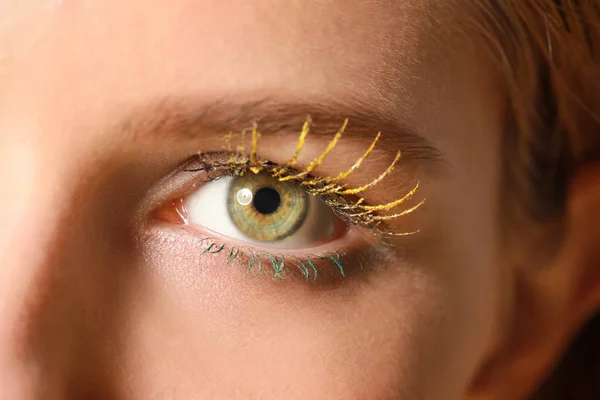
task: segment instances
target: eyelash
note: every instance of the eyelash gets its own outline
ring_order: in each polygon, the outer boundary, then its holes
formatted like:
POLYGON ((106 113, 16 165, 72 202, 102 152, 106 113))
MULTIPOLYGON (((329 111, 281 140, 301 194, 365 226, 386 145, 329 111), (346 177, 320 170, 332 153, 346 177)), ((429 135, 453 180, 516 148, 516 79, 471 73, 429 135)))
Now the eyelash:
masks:
POLYGON ((212 238, 205 238, 200 240, 200 246, 205 246, 202 256, 220 254, 225 251, 229 253, 227 257, 226 266, 236 262, 240 265, 245 267, 249 274, 256 268, 256 272, 252 277, 256 277, 263 272, 263 267, 267 265, 271 267, 273 271, 273 280, 284 279, 284 269, 289 266, 293 266, 305 279, 307 283, 311 281, 316 281, 319 271, 327 271, 332 267, 339 272, 342 278, 346 278, 346 268, 344 258, 350 256, 345 253, 331 252, 331 254, 313 254, 300 257, 292 255, 284 256, 265 251, 248 250, 247 248, 239 246, 228 246, 224 244, 218 244, 216 240, 212 238))
POLYGON ((316 195, 332 208, 343 221, 353 225, 361 225, 382 236, 401 236, 412 235, 419 232, 394 232, 379 229, 379 225, 386 221, 392 220, 414 212, 424 204, 424 199, 414 206, 401 212, 389 215, 380 215, 379 212, 392 210, 410 200, 419 188, 420 182, 403 197, 395 201, 376 206, 368 205, 363 197, 353 200, 348 196, 355 196, 374 187, 391 174, 402 155, 399 151, 394 160, 384 172, 368 184, 355 188, 350 188, 341 182, 355 172, 370 155, 376 146, 381 136, 379 132, 365 153, 350 168, 334 177, 318 178, 310 174, 320 166, 342 137, 349 123, 347 118, 325 150, 302 170, 295 168, 299 157, 310 131, 312 120, 309 116, 305 122, 300 133, 294 154, 285 164, 277 164, 259 159, 258 154, 258 142, 261 135, 255 123, 252 129, 250 157, 244 155, 244 143, 247 131, 242 131, 240 135, 242 146, 239 146, 236 153, 232 153, 233 132, 229 133, 225 139, 227 145, 229 156, 226 162, 210 164, 211 155, 199 153, 199 159, 204 159, 204 168, 225 168, 234 176, 242 176, 247 173, 268 172, 272 177, 282 181, 295 181, 305 189, 309 194, 316 195))
MULTIPOLYGON (((385 239, 390 237, 411 235, 418 232, 401 233, 380 229, 380 225, 387 221, 412 213, 423 204, 424 199, 416 205, 399 213, 388 215, 379 215, 380 211, 388 211, 410 200, 419 188, 418 184, 408 193, 396 201, 377 206, 368 205, 363 197, 357 198, 358 194, 375 186, 391 173, 400 158, 399 152, 391 165, 378 177, 366 185, 351 190, 341 182, 354 172, 371 153, 379 140, 381 133, 377 136, 362 157, 349 169, 333 178, 318 178, 311 174, 324 160, 337 144, 348 124, 347 119, 324 152, 303 170, 295 168, 298 157, 308 135, 312 121, 308 118, 303 127, 293 157, 283 165, 259 159, 257 153, 259 133, 256 124, 252 130, 252 145, 250 156, 244 155, 244 147, 240 146, 235 153, 231 150, 232 132, 226 138, 228 151, 216 153, 201 153, 182 171, 189 172, 204 172, 207 183, 227 176, 234 177, 252 173, 265 172, 282 181, 294 181, 310 194, 319 197, 345 223, 366 228, 379 239, 379 243, 385 243, 385 239)), ((200 245, 205 247, 201 255, 218 254, 229 250, 226 265, 236 262, 246 266, 248 272, 257 269, 255 276, 260 274, 264 265, 270 265, 273 270, 273 281, 283 277, 284 268, 291 265, 309 282, 311 278, 315 282, 319 270, 331 267, 339 272, 342 277, 346 277, 345 261, 349 255, 343 252, 329 251, 323 254, 306 255, 302 257, 278 255, 265 251, 258 251, 238 246, 229 246, 219 243, 214 238, 203 238, 200 245)), ((245 130, 241 134, 242 144, 246 134, 245 130)), ((362 263, 357 256, 357 262, 362 270, 362 263)))

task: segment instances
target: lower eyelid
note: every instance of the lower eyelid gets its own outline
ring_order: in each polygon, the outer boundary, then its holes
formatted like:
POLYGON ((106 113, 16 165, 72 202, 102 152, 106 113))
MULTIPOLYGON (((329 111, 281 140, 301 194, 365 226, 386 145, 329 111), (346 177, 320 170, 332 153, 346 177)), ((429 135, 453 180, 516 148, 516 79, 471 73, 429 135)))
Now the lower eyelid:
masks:
MULTIPOLYGON (((179 240, 184 240, 189 244, 185 247, 196 257, 214 257, 216 263, 215 267, 235 266, 251 276, 266 275, 275 280, 285 279, 294 281, 299 280, 320 284, 332 284, 357 275, 360 271, 374 265, 370 261, 376 248, 378 253, 384 252, 389 254, 389 249, 382 248, 379 241, 368 240, 366 235, 356 229, 352 229, 343 237, 325 245, 309 249, 289 251, 285 250, 256 248, 243 243, 238 243, 230 239, 204 229, 187 225, 175 225, 160 222, 151 227, 169 235, 177 235, 179 240)), ((381 259, 380 253, 376 258, 381 259)))

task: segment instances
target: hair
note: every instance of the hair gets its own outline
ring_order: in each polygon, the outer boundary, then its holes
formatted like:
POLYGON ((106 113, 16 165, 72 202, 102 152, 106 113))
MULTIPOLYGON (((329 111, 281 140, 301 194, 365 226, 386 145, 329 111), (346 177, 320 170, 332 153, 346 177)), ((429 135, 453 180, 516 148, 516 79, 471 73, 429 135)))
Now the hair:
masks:
MULTIPOLYGON (((582 166, 600 160, 600 0, 474 0, 478 14, 472 23, 483 38, 507 90, 506 127, 503 139, 504 169, 503 184, 510 189, 511 199, 503 199, 511 210, 503 210, 508 218, 507 226, 532 222, 544 232, 542 239, 551 256, 558 246, 548 246, 549 241, 558 244, 562 237, 567 190, 574 173, 582 166)), ((569 399, 600 399, 600 314, 584 328, 563 359, 534 397, 540 400, 569 399)))

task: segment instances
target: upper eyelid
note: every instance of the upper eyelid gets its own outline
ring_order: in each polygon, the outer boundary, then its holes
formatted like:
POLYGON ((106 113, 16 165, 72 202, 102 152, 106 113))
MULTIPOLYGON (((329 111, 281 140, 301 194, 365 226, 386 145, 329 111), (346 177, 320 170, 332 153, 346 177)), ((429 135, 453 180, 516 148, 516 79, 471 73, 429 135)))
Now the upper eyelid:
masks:
POLYGON ((309 114, 319 122, 316 134, 328 136, 337 130, 345 117, 349 118, 352 124, 352 131, 358 136, 368 136, 382 130, 393 142, 393 147, 402 149, 404 160, 420 163, 437 163, 443 160, 443 155, 431 141, 420 134, 407 123, 400 122, 393 112, 387 112, 377 108, 366 108, 360 105, 368 103, 357 99, 333 100, 324 101, 315 99, 304 102, 298 102, 267 98, 255 101, 230 101, 222 99, 210 102, 199 102, 191 97, 153 101, 140 107, 129 111, 112 126, 119 137, 125 137, 135 141, 151 141, 157 143, 184 143, 188 145, 200 142, 204 139, 222 135, 229 131, 239 131, 245 128, 251 129, 253 122, 258 122, 265 133, 278 134, 284 132, 296 132, 309 114))

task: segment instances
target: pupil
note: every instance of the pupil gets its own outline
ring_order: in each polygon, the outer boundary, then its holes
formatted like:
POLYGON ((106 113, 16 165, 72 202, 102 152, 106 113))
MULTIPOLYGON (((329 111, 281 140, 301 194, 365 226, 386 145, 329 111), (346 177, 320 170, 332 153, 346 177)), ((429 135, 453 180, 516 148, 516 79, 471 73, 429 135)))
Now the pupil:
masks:
POLYGON ((279 207, 281 203, 281 198, 278 192, 272 188, 260 188, 256 193, 254 197, 254 206, 259 213, 268 215, 274 213, 279 207))

